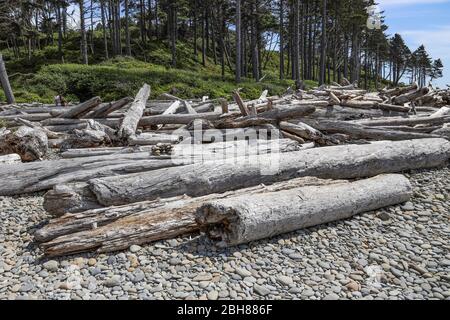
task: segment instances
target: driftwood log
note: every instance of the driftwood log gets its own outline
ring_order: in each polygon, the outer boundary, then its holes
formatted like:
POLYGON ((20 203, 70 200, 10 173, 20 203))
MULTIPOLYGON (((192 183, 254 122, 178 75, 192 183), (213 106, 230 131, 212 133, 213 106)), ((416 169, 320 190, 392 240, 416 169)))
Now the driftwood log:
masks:
POLYGON ((20 155, 16 154, 8 154, 6 155, 0 155, 0 165, 9 164, 19 163, 21 162, 21 158, 20 155))
POLYGON ((123 139, 126 140, 131 137, 134 136, 140 120, 142 116, 148 99, 150 94, 150 85, 145 84, 139 91, 131 105, 126 113, 124 118, 118 131, 118 136, 123 139))
POLYGON ((101 103, 101 99, 99 97, 95 97, 82 103, 77 106, 73 107, 72 107, 68 110, 57 115, 58 118, 67 118, 71 119, 76 118, 80 118, 87 114, 101 103))
POLYGON ((171 197, 183 194, 191 196, 200 196, 214 192, 218 193, 252 186, 263 183, 268 184, 304 176, 315 176, 321 178, 343 179, 350 178, 368 177, 384 173, 392 173, 412 169, 437 167, 445 164, 450 157, 450 142, 440 138, 432 139, 397 141, 382 141, 364 145, 348 145, 310 149, 301 151, 285 153, 281 156, 277 154, 258 156, 240 157, 223 161, 208 162, 186 166, 170 168, 116 177, 108 177, 89 180, 88 184, 90 189, 95 195, 99 203, 104 206, 119 205, 147 200, 153 200, 159 197, 171 197))
POLYGON ((31 128, 27 126, 22 126, 13 131, 9 130, 6 130, 0 133, 0 154, 18 153, 23 161, 27 161, 42 160, 48 151, 48 139, 46 134, 44 131, 37 128, 31 128))
POLYGON ((408 201, 412 195, 412 187, 408 179, 402 175, 382 175, 377 177, 344 184, 335 184, 327 186, 311 186, 261 194, 251 195, 242 194, 235 197, 211 201, 203 205, 196 213, 197 222, 203 227, 207 228, 210 237, 219 241, 223 245, 235 245, 270 237, 300 229, 347 218, 357 214, 408 201))
POLYGON ((195 212, 203 204, 208 201, 244 194, 248 195, 289 189, 311 185, 324 185, 342 183, 346 181, 322 180, 310 177, 306 177, 278 183, 269 186, 261 185, 249 188, 218 194, 210 194, 202 197, 194 198, 182 196, 161 200, 147 201, 123 206, 95 209, 73 214, 66 214, 59 218, 51 220, 49 224, 45 225, 35 233, 36 240, 42 243, 46 256, 54 256, 94 250, 100 252, 106 252, 124 249, 133 244, 141 244, 173 237, 187 233, 198 231, 199 226, 195 221, 195 212))

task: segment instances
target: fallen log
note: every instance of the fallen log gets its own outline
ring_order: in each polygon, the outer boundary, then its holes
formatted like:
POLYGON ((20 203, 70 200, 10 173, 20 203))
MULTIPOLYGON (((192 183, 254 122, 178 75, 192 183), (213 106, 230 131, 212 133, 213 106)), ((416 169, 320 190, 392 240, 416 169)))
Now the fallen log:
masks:
POLYGON ((297 122, 296 124, 287 122, 281 122, 279 125, 282 130, 289 132, 298 136, 304 139, 317 142, 320 144, 326 144, 330 139, 318 130, 306 124, 301 122, 297 122))
POLYGON ((195 220, 195 212, 206 201, 225 198, 243 193, 248 194, 256 194, 294 188, 301 186, 346 183, 345 181, 324 180, 308 177, 286 181, 269 186, 260 185, 250 188, 218 194, 212 194, 197 198, 190 198, 186 196, 180 196, 168 199, 149 201, 123 206, 90 210, 76 214, 67 214, 59 218, 51 220, 49 224, 38 230, 35 234, 35 239, 40 242, 46 242, 41 245, 46 256, 56 256, 94 250, 98 252, 109 252, 124 249, 133 244, 141 244, 198 231, 199 227, 195 220))
POLYGON ((413 92, 403 94, 399 96, 394 97, 391 101, 395 104, 402 105, 405 103, 410 102, 416 100, 425 95, 429 92, 429 88, 425 87, 413 92))
POLYGON ((438 136, 434 136, 429 134, 423 133, 408 132, 382 129, 374 127, 370 127, 348 122, 341 121, 306 119, 302 119, 302 121, 315 128, 321 131, 329 133, 343 133, 353 138, 360 139, 387 140, 394 140, 392 141, 432 138, 438 138, 438 136))
POLYGON ((389 173, 422 168, 430 168, 443 165, 450 157, 450 143, 443 138, 399 141, 384 141, 361 145, 347 145, 319 148, 281 154, 275 154, 234 158, 230 160, 209 162, 180 167, 169 168, 136 174, 125 175, 118 177, 108 177, 89 180, 89 187, 95 194, 99 203, 105 206, 114 205, 119 205, 146 200, 151 200, 161 197, 171 197, 183 194, 191 196, 197 196, 248 187, 262 183, 267 184, 303 176, 315 176, 321 178, 343 179, 373 176, 383 173, 389 173))
POLYGON ((405 126, 403 125, 409 126, 421 124, 434 125, 441 125, 445 123, 450 123, 450 116, 428 117, 420 117, 402 118, 398 118, 370 120, 362 120, 354 123, 356 123, 367 126, 405 126))
POLYGON ((0 165, 10 164, 19 163, 21 162, 21 158, 20 155, 16 154, 8 154, 6 155, 0 155, 0 165))
POLYGON ((86 181, 95 177, 100 177, 120 175, 135 172, 139 172, 153 170, 176 165, 169 157, 162 157, 150 156, 148 152, 141 153, 113 155, 71 159, 66 159, 26 163, 9 166, 9 168, 0 168, 0 181, 4 182, 0 186, 0 195, 14 195, 27 193, 50 189, 56 185, 65 183, 86 181))
POLYGON ((95 97, 91 99, 74 107, 73 107, 66 111, 56 116, 59 118, 67 118, 71 119, 76 118, 80 118, 87 114, 101 103, 101 99, 99 97, 95 97))
POLYGON ((27 161, 42 160, 48 151, 48 139, 46 134, 44 131, 37 128, 32 128, 25 126, 20 126, 16 131, 5 130, 0 135, 0 154, 18 153, 23 161, 27 161))
POLYGON ((196 119, 215 120, 219 119, 222 114, 215 112, 206 112, 208 113, 188 114, 184 114, 162 115, 157 115, 140 118, 142 119, 139 122, 139 126, 149 126, 163 124, 188 124, 192 121, 196 119))
POLYGON ((105 103, 104 105, 100 105, 99 108, 94 109, 93 111, 86 115, 86 118, 104 118, 115 111, 116 111, 122 108, 128 104, 133 101, 131 97, 126 97, 111 103, 105 103))
POLYGON ((173 134, 163 134, 147 133, 143 133, 136 136, 131 136, 128 141, 128 144, 131 146, 140 145, 138 146, 151 145, 155 145, 159 143, 164 143, 175 144, 181 141, 183 137, 173 134))
POLYGON ((150 94, 150 86, 145 83, 136 96, 130 107, 126 113, 123 119, 120 127, 117 134, 119 138, 126 140, 132 136, 135 135, 138 124, 142 116, 148 99, 150 94))
POLYGON ((334 221, 349 218, 354 215, 405 202, 409 200, 412 195, 412 187, 408 179, 401 175, 383 175, 346 184, 338 184, 318 187, 312 186, 248 196, 244 194, 234 197, 211 201, 203 205, 196 213, 196 220, 201 226, 206 228, 210 237, 226 246, 236 245, 274 236, 280 234, 334 221))

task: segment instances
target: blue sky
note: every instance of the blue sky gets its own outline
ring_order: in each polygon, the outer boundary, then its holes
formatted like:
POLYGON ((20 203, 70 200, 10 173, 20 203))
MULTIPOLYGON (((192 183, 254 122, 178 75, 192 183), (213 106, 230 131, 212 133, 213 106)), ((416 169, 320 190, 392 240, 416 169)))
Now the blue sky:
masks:
POLYGON ((441 87, 450 84, 450 0, 378 0, 380 9, 385 11, 386 23, 389 27, 387 33, 391 35, 397 33, 401 34, 412 51, 416 49, 419 45, 424 44, 432 59, 441 58, 444 65, 444 77, 435 81, 434 84, 441 87))

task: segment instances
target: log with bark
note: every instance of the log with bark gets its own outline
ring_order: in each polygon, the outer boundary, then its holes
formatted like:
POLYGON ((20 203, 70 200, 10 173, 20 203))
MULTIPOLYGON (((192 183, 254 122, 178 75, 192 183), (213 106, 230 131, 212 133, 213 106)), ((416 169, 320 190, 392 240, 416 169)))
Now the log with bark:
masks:
POLYGON ((196 220, 208 233, 211 238, 218 241, 220 245, 228 246, 241 244, 305 228, 338 220, 350 218, 354 215, 405 202, 409 200, 412 195, 412 187, 408 179, 402 175, 383 175, 346 184, 334 184, 327 186, 318 186, 301 187, 282 191, 248 195, 244 194, 224 199, 208 201, 196 212, 196 220))
POLYGON ((119 205, 164 197, 171 197, 183 194, 191 196, 201 196, 213 192, 217 193, 256 185, 261 183, 268 184, 303 176, 315 176, 321 178, 344 179, 374 176, 383 173, 390 173, 422 168, 431 168, 444 165, 450 157, 450 142, 440 138, 398 141, 382 141, 361 145, 347 145, 319 148, 281 154, 275 154, 234 158, 230 160, 208 162, 186 166, 169 168, 136 174, 125 175, 118 177, 108 177, 88 180, 89 187, 96 197, 98 202, 104 206, 119 205))
POLYGON ((27 161, 42 160, 48 151, 48 139, 46 133, 38 128, 31 128, 27 126, 22 126, 15 130, 4 130, 0 135, 0 154, 18 153, 23 161, 27 161))
POLYGON ((388 130, 384 128, 371 127, 342 121, 324 120, 306 119, 302 119, 303 122, 318 130, 329 133, 343 133, 355 139, 387 140, 394 140, 392 141, 432 138, 437 138, 440 136, 434 136, 430 134, 422 133, 388 130))
POLYGON ((274 184, 270 186, 261 185, 245 189, 218 194, 212 194, 196 198, 191 198, 187 196, 178 196, 170 199, 148 201, 122 206, 90 210, 74 214, 67 214, 59 218, 51 220, 49 224, 45 225, 35 233, 36 240, 42 243, 46 256, 56 256, 94 250, 100 252, 109 252, 124 249, 133 244, 141 244, 198 231, 199 226, 195 221, 195 212, 205 202, 217 199, 222 199, 241 194, 249 195, 286 190, 303 186, 316 185, 343 184, 347 181, 323 180, 309 177, 290 180, 274 184))
POLYGON ((78 118, 78 119, 82 117, 88 113, 96 107, 101 103, 101 101, 100 97, 95 97, 82 103, 77 106, 73 107, 72 107, 68 110, 62 113, 57 115, 58 118, 67 118, 71 119, 78 118))
POLYGON ((86 115, 86 118, 102 118, 107 117, 107 116, 115 111, 119 110, 127 105, 133 101, 133 99, 129 97, 125 97, 117 101, 109 103, 106 103, 93 110, 93 111, 86 115))
POLYGON ((150 94, 150 85, 145 84, 139 91, 131 105, 125 115, 123 119, 120 127, 117 134, 119 138, 126 140, 134 135, 135 135, 138 124, 142 116, 148 99, 150 94))

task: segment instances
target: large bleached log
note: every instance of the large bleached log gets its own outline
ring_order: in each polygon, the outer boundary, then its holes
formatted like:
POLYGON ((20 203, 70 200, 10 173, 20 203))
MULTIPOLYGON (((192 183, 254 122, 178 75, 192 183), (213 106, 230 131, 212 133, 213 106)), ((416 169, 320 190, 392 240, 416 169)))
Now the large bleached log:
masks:
POLYGON ((110 114, 122 108, 131 102, 133 99, 129 97, 126 97, 111 103, 106 103, 103 105, 101 105, 97 108, 85 116, 88 118, 102 118, 106 117, 110 114))
POLYGON ((146 104, 150 94, 150 85, 145 84, 139 91, 127 112, 126 113, 124 118, 118 131, 118 136, 123 139, 127 139, 135 134, 139 122, 142 117, 146 104))
POLYGON ((189 114, 157 115, 147 117, 143 117, 139 123, 139 126, 147 126, 163 124, 188 124, 194 120, 198 119, 211 120, 215 120, 219 118, 222 114, 217 112, 205 112, 207 113, 189 114))
POLYGON ((116 154, 131 153, 152 152, 152 146, 134 146, 132 147, 110 147, 90 148, 68 149, 64 151, 60 154, 61 157, 66 159, 73 158, 89 157, 109 155, 116 154))
POLYGON ((24 125, 31 128, 36 128, 44 131, 49 139, 57 139, 62 137, 64 135, 63 134, 51 131, 44 127, 42 127, 40 123, 34 122, 29 121, 21 118, 16 118, 15 120, 16 122, 24 125))
POLYGON ((390 173, 419 168, 430 168, 443 165, 450 157, 450 142, 440 138, 400 141, 384 141, 363 145, 347 145, 319 148, 287 153, 234 158, 230 160, 209 162, 180 167, 170 168, 117 177, 109 177, 89 180, 89 187, 95 194, 99 203, 105 206, 114 205, 119 205, 162 197, 169 197, 185 194, 192 196, 197 196, 248 187, 262 183, 267 184, 304 176, 314 176, 322 178, 343 179, 373 176, 383 173, 390 173))
MULTIPOLYGON (((22 126, 14 131, 6 130, 2 133, 0 133, 0 154, 18 153, 23 161, 27 161, 42 160, 48 151, 48 139, 46 134, 44 131, 37 128, 31 128, 26 126, 22 126)), ((5 183, 7 182, 0 179, 0 181, 5 183)))
POLYGON ((430 115, 430 117, 439 117, 446 116, 450 115, 450 107, 443 107, 438 110, 430 115))
POLYGON ((198 210, 196 217, 200 224, 209 228, 209 235, 214 239, 218 240, 224 245, 235 245, 257 240, 300 229, 347 218, 357 214, 408 201, 412 195, 412 187, 408 179, 402 175, 383 175, 346 184, 340 184, 318 187, 312 186, 249 196, 244 194, 236 197, 212 201, 205 204, 198 210))
POLYGON ((361 120, 356 123, 367 126, 374 126, 372 127, 379 126, 411 126, 420 124, 435 125, 441 125, 445 123, 450 123, 450 116, 439 116, 431 117, 422 117, 400 118, 391 118, 371 120, 361 120))
POLYGON ((0 119, 4 120, 8 122, 12 122, 19 116, 24 119, 30 121, 42 121, 47 119, 52 118, 51 114, 47 113, 39 113, 29 114, 24 113, 17 115, 18 114, 5 116, 0 116, 0 119))
POLYGON ((323 180, 308 177, 306 178, 294 179, 269 186, 260 185, 250 188, 218 194, 212 194, 196 198, 190 198, 186 196, 180 196, 168 199, 149 201, 123 206, 91 210, 74 214, 67 214, 57 219, 51 220, 49 224, 38 230, 35 234, 36 241, 45 242, 42 246, 47 256, 54 256, 94 250, 100 252, 106 252, 124 249, 133 244, 141 244, 173 237, 198 230, 199 226, 195 221, 195 212, 205 202, 217 199, 221 199, 242 194, 256 194, 296 188, 300 186, 317 185, 326 185, 340 183, 346 183, 345 181, 323 180))
POLYGON ((409 107, 394 105, 383 103, 378 103, 376 106, 376 108, 386 111, 391 111, 407 113, 412 109, 409 107))
POLYGON ((405 140, 429 138, 433 137, 432 135, 424 133, 406 132, 402 131, 388 130, 384 128, 380 128, 364 126, 354 123, 340 121, 307 119, 303 119, 304 122, 321 131, 329 133, 342 133, 348 135, 353 138, 360 139, 387 140, 405 140))
POLYGON ((84 182, 78 182, 76 183, 72 183, 54 186, 54 188, 45 194, 43 206, 46 211, 53 216, 57 217, 70 212, 79 212, 92 209, 101 208, 102 206, 98 204, 94 195, 84 182))
POLYGON ((307 140, 315 141, 321 144, 324 144, 330 139, 318 130, 306 124, 301 122, 297 122, 296 124, 287 122, 280 122, 279 126, 282 130, 287 131, 300 137, 307 140))
POLYGON ((0 155, 0 165, 9 164, 19 163, 21 162, 21 158, 20 155, 16 154, 8 154, 6 155, 0 155))
POLYGON ((87 114, 101 103, 101 101, 100 97, 95 97, 77 106, 73 107, 57 116, 59 118, 80 118, 87 114))
POLYGON ((406 93, 399 96, 397 96, 392 99, 393 103, 397 104, 402 105, 405 103, 413 101, 425 95, 429 92, 429 88, 425 87, 426 88, 417 89, 419 90, 410 93, 406 93))
POLYGON ((128 141, 129 145, 155 145, 159 143, 163 143, 174 144, 180 142, 183 138, 179 136, 174 134, 169 134, 147 133, 142 133, 142 134, 135 136, 130 137, 128 141))
POLYGON ((142 153, 112 155, 82 158, 56 160, 17 164, 7 168, 0 168, 0 179, 3 183, 0 186, 0 195, 13 195, 45 190, 49 189, 56 185, 65 183, 86 181, 95 177, 113 176, 118 175, 152 170, 178 165, 181 161, 176 164, 168 157, 151 157, 147 151, 142 153))
POLYGON ((396 88, 393 89, 383 90, 382 93, 387 96, 395 96, 404 94, 412 91, 416 91, 418 88, 417 82, 409 86, 396 88))
POLYGON ((230 117, 223 119, 214 122, 214 126, 221 129, 228 128, 243 128, 253 126, 258 126, 266 124, 275 124, 282 120, 286 120, 294 118, 306 116, 312 114, 316 110, 314 106, 306 105, 286 105, 282 106, 278 106, 271 110, 260 113, 256 116, 243 117, 235 119, 230 117))

